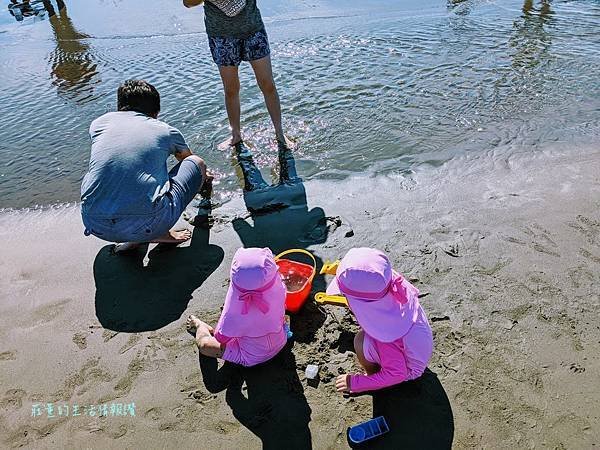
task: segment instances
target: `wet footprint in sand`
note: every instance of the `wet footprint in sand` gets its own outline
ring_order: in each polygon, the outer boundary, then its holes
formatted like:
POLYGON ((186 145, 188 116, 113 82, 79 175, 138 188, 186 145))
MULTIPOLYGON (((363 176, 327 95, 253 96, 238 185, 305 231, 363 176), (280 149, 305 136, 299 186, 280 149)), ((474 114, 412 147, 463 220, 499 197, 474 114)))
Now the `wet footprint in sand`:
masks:
POLYGON ((562 256, 558 252, 558 246, 551 236, 550 232, 539 225, 535 223, 522 227, 518 230, 524 235, 522 240, 513 236, 507 236, 503 235, 501 236, 505 241, 521 245, 527 246, 537 252, 546 254, 551 256, 558 257, 562 256))
POLYGON ((129 336, 129 338, 126 344, 122 346, 120 350, 119 349, 119 354, 122 354, 126 352, 134 347, 139 343, 142 338, 142 335, 138 333, 129 336))
POLYGON ((573 363, 569 366, 569 370, 572 372, 576 374, 585 372, 586 369, 585 368, 578 365, 578 364, 573 363))
POLYGON ((60 316, 65 310, 67 306, 72 300, 68 298, 51 303, 43 305, 34 310, 33 313, 27 316, 28 321, 28 325, 32 325, 36 326, 41 324, 45 324, 51 322, 60 316))
POLYGON ((20 389, 12 389, 7 391, 6 390, 4 397, 0 401, 0 409, 5 410, 9 408, 18 409, 22 407, 24 397, 28 394, 24 390, 20 389))
POLYGON ((144 417, 155 421, 161 419, 163 414, 161 411, 161 409, 157 407, 154 407, 149 409, 144 413, 144 417))
POLYGON ((104 342, 107 342, 119 334, 119 333, 114 331, 108 330, 104 330, 102 335, 104 342))
POLYGON ((6 351, 0 353, 0 361, 3 361, 16 360, 16 351, 6 351))
POLYGON ((73 343, 81 350, 85 350, 87 347, 87 336, 83 333, 75 333, 72 338, 73 343))
POLYGON ((200 389, 198 389, 188 393, 188 398, 192 398, 197 402, 195 403, 203 404, 216 398, 217 398, 217 395, 211 394, 200 389))
POLYGON ((578 215, 575 222, 567 223, 570 227, 576 230, 585 236, 590 244, 600 244, 600 222, 594 220, 590 218, 580 215, 578 215))
POLYGON ((599 263, 600 265, 600 256, 598 256, 594 254, 583 248, 580 248, 579 254, 584 257, 596 263, 599 263))

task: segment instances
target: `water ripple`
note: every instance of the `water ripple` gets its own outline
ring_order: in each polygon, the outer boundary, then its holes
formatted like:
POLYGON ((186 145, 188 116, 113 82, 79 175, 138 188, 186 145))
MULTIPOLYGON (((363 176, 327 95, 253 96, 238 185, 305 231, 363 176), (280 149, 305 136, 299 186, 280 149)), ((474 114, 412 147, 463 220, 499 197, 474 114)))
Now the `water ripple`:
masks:
MULTIPOLYGON (((299 141, 298 166, 304 178, 336 179, 367 170, 409 172, 418 164, 437 164, 465 153, 517 145, 539 148, 550 142, 583 139, 597 141, 600 134, 600 49, 597 37, 600 9, 598 2, 549 2, 466 0, 448 2, 408 13, 390 0, 388 10, 374 8, 370 13, 359 9, 341 14, 326 8, 286 18, 290 4, 265 19, 270 29, 275 76, 282 100, 286 132, 299 141)), ((157 28, 136 24, 126 33, 118 32, 120 21, 111 7, 134 8, 128 3, 118 2, 97 12, 114 18, 99 29, 98 20, 85 22, 85 11, 74 6, 71 16, 13 29, 0 35, 0 113, 3 118, 0 141, 0 208, 77 201, 80 181, 87 167, 89 154, 88 124, 100 114, 115 109, 116 86, 127 77, 146 78, 159 88, 162 98, 161 118, 183 130, 191 146, 205 158, 218 177, 220 201, 226 201, 239 187, 229 156, 217 147, 228 135, 221 83, 209 54, 206 36, 192 21, 202 17, 167 13, 164 26, 157 17, 142 17, 157 28)), ((248 64, 241 67, 243 125, 246 138, 255 148, 256 158, 268 178, 277 162, 270 120, 248 64)))

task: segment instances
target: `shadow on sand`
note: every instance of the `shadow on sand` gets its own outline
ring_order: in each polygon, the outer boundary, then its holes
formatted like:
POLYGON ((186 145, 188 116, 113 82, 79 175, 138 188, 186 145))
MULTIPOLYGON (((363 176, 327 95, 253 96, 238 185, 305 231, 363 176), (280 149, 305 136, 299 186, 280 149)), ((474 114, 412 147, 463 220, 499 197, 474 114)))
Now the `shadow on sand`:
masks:
MULTIPOLYGON (((318 207, 309 210, 305 188, 303 182, 296 174, 295 163, 291 150, 279 149, 280 182, 269 186, 264 180, 253 159, 251 149, 243 144, 238 144, 234 149, 232 157, 233 163, 244 190, 244 200, 250 215, 251 222, 240 218, 233 220, 233 226, 245 247, 269 247, 276 255, 282 251, 295 248, 307 249, 312 245, 325 243, 331 228, 335 226, 335 218, 327 217, 322 208, 318 207)), ((308 301, 300 312, 291 317, 290 327, 294 333, 295 340, 299 342, 309 342, 313 340, 316 332, 325 321, 325 315, 314 302, 308 301)), ((317 274, 313 281, 313 287, 310 298, 317 292, 325 290, 325 279, 319 272, 323 262, 315 255, 317 262, 317 274)), ((300 256, 298 260, 302 262, 309 262, 300 256)))
MULTIPOLYGON (((217 360, 200 355, 200 366, 203 380, 207 390, 214 393, 226 390, 226 401, 238 421, 258 437, 264 449, 310 449, 312 445, 309 425, 311 412, 296 370, 296 362, 292 350, 293 343, 288 342, 282 351, 271 360, 253 367, 245 367, 225 362, 219 370, 217 360)), ((287 150, 279 152, 280 172, 280 183, 268 186, 255 164, 250 149, 243 144, 238 144, 233 151, 233 163, 243 188, 245 205, 250 214, 251 223, 243 219, 234 219, 233 226, 245 247, 268 247, 276 254, 291 248, 306 248, 313 244, 325 242, 328 233, 327 219, 322 208, 308 209, 305 189, 301 179, 297 177, 291 151, 287 150)), ((291 318, 291 326, 296 340, 310 341, 325 319, 325 314, 309 301, 301 312, 291 318)), ((323 276, 318 276, 313 283, 313 289, 322 289, 324 285, 323 276)), ((318 259, 318 269, 323 263, 318 259)))
POLYGON ((413 381, 404 382, 396 386, 371 393, 373 400, 373 417, 384 416, 390 429, 385 435, 359 445, 348 442, 352 448, 369 449, 445 449, 451 449, 454 435, 454 423, 452 409, 447 395, 436 374, 427 368, 425 372, 420 378, 413 381))
POLYGON ((94 264, 94 275, 96 287, 96 297, 95 302, 97 318, 104 328, 120 332, 136 332, 156 330, 180 318, 192 297, 192 293, 219 267, 224 257, 224 253, 221 247, 209 243, 209 227, 195 226, 189 247, 172 247, 158 246, 148 253, 149 261, 146 267, 143 262, 148 245, 127 254, 117 255, 113 253, 113 245, 104 246, 96 256, 94 264))
POLYGON ((200 367, 204 384, 209 392, 216 393, 226 390, 226 401, 237 420, 260 439, 264 449, 308 449, 312 447, 310 430, 308 426, 311 419, 311 410, 304 394, 304 390, 296 371, 296 362, 292 350, 292 343, 288 342, 279 354, 267 362, 253 367, 245 367, 227 362, 219 369, 216 359, 200 355, 200 367))

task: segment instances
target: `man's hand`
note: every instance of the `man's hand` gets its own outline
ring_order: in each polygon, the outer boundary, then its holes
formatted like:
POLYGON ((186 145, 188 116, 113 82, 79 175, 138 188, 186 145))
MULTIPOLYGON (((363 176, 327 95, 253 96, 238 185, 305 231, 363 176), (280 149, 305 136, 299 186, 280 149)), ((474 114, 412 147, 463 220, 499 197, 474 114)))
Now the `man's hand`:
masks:
POLYGON ((342 374, 344 375, 339 375, 336 379, 335 385, 338 392, 350 392, 350 381, 349 377, 351 377, 347 374, 342 374))
POLYGON ((188 149, 185 150, 179 151, 175 153, 174 154, 174 155, 178 162, 180 162, 184 160, 186 158, 194 154, 188 149))
POLYGON ((212 182, 213 184, 214 177, 210 172, 206 171, 203 184, 200 189, 199 193, 203 199, 210 199, 212 195, 213 186, 212 182))
POLYGON ((203 0, 183 0, 183 3, 185 7, 189 8, 197 6, 203 3, 205 1, 203 0))

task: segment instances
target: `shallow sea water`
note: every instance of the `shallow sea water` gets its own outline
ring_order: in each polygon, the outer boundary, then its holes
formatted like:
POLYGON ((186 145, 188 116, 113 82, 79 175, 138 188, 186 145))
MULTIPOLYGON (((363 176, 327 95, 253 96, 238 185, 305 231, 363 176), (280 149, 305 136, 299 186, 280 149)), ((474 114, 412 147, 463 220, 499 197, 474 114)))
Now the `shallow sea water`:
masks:
MULTIPOLYGON (((436 165, 471 152, 493 153, 495 148, 536 151, 557 143, 570 143, 575 153, 579 145, 600 145, 600 1, 391 1, 348 2, 319 0, 294 2, 258 0, 270 36, 275 77, 281 95, 287 133, 301 143, 296 155, 299 174, 305 179, 342 179, 358 172, 409 173, 422 164, 436 165)), ((229 135, 219 75, 210 57, 201 8, 187 10, 178 2, 163 0, 66 0, 67 8, 60 17, 16 21, 7 13, 7 0, 1 0, 0 11, 0 209, 52 205, 79 200, 79 184, 87 168, 89 153, 88 125, 96 116, 115 109, 117 85, 126 78, 144 78, 156 85, 162 95, 162 119, 181 129, 195 151, 205 158, 218 177, 217 198, 224 202, 240 189, 229 155, 216 147, 229 135)), ((253 145, 257 162, 267 175, 276 162, 269 118, 248 64, 241 67, 243 124, 246 139, 253 145)))

